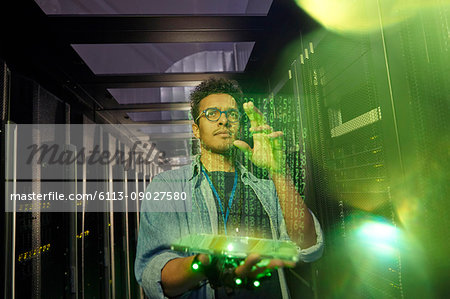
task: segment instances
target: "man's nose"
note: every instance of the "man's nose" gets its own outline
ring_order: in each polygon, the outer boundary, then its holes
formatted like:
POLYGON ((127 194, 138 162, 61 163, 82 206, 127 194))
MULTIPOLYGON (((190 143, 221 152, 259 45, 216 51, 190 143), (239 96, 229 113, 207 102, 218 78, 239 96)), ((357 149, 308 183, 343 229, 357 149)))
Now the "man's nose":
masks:
POLYGON ((220 125, 226 125, 224 126, 230 125, 230 124, 225 113, 222 113, 218 121, 220 125))

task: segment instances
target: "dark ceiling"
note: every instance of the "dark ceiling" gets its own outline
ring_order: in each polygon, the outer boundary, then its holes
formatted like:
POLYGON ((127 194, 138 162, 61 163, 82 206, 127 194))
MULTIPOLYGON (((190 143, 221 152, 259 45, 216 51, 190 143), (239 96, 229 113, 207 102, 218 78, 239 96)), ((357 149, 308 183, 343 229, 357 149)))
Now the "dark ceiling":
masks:
POLYGON ((242 6, 242 1, 188 1, 198 4, 194 8, 188 5, 178 7, 168 0, 165 5, 157 5, 158 1, 125 1, 92 1, 89 7, 74 6, 74 1, 11 0, 2 4, 0 56, 8 63, 10 68, 34 79, 57 95, 63 93, 70 94, 84 111, 97 117, 97 121, 113 123, 166 124, 189 124, 187 96, 194 85, 211 76, 229 78, 238 80, 245 92, 268 94, 270 84, 282 50, 291 41, 300 37, 300 33, 310 32, 316 24, 291 0, 246 1, 246 6, 242 6))

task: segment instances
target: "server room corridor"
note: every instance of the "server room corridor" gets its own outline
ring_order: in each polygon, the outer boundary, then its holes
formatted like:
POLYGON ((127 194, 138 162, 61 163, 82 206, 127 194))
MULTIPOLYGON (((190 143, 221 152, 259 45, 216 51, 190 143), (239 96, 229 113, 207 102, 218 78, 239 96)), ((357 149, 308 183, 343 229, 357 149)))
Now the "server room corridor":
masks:
POLYGON ((0 140, 2 191, 2 298, 142 299, 169 298, 162 270, 150 271, 140 264, 146 258, 191 256, 207 279, 176 298, 229 298, 215 286, 228 283, 227 276, 238 295, 249 281, 223 266, 217 283, 198 253, 211 254, 211 262, 233 256, 243 259, 258 246, 238 252, 238 247, 197 239, 184 247, 173 246, 173 236, 190 237, 193 223, 212 225, 206 231, 219 236, 223 226, 227 237, 253 237, 261 226, 272 230, 272 239, 262 236, 266 258, 280 258, 281 246, 294 245, 293 267, 282 267, 251 283, 250 299, 273 284, 280 288, 280 298, 447 298, 450 273, 449 243, 450 237, 449 165, 450 131, 450 3, 445 0, 208 0, 145 0, 4 0, 0 9, 0 83, 1 117, 0 140), (285 163, 284 184, 279 183, 278 173, 256 163, 256 158, 242 152, 235 144, 236 175, 248 172, 253 180, 230 183, 230 222, 239 216, 242 226, 227 230, 224 207, 203 159, 198 170, 206 179, 185 193, 173 189, 182 184, 174 179, 163 192, 166 199, 158 200, 150 187, 195 163, 206 151, 205 125, 224 121, 240 125, 236 138, 256 148, 259 134, 271 134, 267 156, 275 149, 285 163), (237 82, 242 90, 242 102, 253 102, 261 118, 253 119, 234 93, 230 94, 237 106, 196 111, 190 100, 195 87, 212 77, 222 82, 237 82), (303 225, 289 226, 296 219, 310 215, 315 228, 318 257, 309 261, 295 242, 288 243, 293 231, 306 231, 303 225), (195 195, 205 186, 211 186, 209 201, 199 202, 195 195), (283 199, 280 184, 293 188, 290 201, 283 199), (158 236, 146 229, 171 225, 158 236), (144 239, 155 248, 137 250, 144 239), (264 183, 275 187, 268 196, 264 183), (143 206, 158 201, 150 212, 143 206), (278 215, 274 223, 270 212, 273 207, 278 215), (245 203, 244 190, 253 191, 245 203), (255 123, 267 125, 255 130, 255 123), (299 202, 310 210, 299 209, 299 202))

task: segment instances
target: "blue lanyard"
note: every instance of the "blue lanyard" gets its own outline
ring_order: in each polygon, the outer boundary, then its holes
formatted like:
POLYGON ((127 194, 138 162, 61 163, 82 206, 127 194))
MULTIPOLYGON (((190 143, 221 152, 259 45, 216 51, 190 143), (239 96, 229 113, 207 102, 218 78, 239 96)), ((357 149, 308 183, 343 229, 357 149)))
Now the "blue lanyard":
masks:
POLYGON ((217 197, 221 212, 224 223, 224 228, 225 234, 227 234, 227 230, 226 225, 227 225, 227 221, 232 204, 236 189, 238 176, 236 166, 235 169, 235 176, 233 188, 230 196, 226 213, 226 217, 224 214, 223 208, 220 197, 210 179, 207 173, 206 173, 201 164, 201 169, 207 179, 208 182, 215 196, 217 197))

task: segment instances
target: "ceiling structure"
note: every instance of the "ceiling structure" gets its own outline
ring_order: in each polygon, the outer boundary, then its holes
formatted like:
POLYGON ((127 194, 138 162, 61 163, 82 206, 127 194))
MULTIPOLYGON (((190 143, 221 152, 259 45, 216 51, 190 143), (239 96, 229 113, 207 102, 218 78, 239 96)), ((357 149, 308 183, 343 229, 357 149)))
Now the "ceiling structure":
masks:
POLYGON ((74 95, 88 115, 92 115, 96 122, 165 126, 171 129, 161 130, 162 138, 167 138, 167 133, 185 140, 190 131, 190 119, 188 97, 194 86, 211 76, 236 79, 246 92, 269 93, 268 79, 271 75, 284 46, 300 36, 300 32, 308 32, 315 26, 310 18, 296 6, 293 0, 168 0, 164 1, 152 0, 95 0, 85 1, 63 0, 16 0, 2 8, 2 30, 3 41, 0 45, 0 54, 14 67, 35 78, 40 82, 74 95))
POLYGON ((81 1, 65 0, 34 0, 47 15, 77 14, 86 15, 92 14, 101 15, 164 15, 267 15, 273 0, 185 0, 181 1, 177 0, 167 0, 163 1, 155 0, 130 0, 126 1, 120 0, 110 0, 106 1, 102 0, 81 1))

